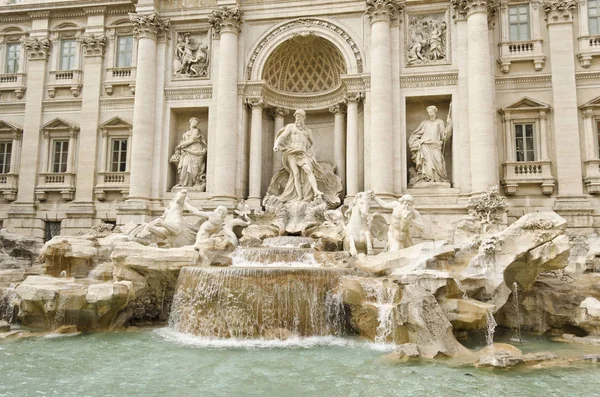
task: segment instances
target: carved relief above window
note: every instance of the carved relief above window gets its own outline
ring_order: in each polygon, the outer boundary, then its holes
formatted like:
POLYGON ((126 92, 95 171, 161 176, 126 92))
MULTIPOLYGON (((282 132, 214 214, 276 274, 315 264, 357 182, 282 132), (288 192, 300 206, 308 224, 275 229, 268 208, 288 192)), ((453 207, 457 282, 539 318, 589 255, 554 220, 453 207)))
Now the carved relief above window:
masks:
POLYGON ((516 193, 518 187, 529 185, 539 185, 543 194, 548 195, 553 193, 555 185, 555 179, 552 173, 548 150, 549 129, 548 124, 548 116, 550 112, 550 105, 525 97, 515 103, 499 110, 502 116, 505 146, 505 158, 503 164, 504 174, 502 182, 507 195, 512 195, 516 193))
POLYGON ((589 194, 600 194, 600 96, 599 96, 579 107, 583 111, 584 129, 585 155, 584 159, 585 173, 584 180, 589 194))
POLYGON ((201 32, 175 32, 176 39, 173 48, 172 67, 174 78, 209 78, 209 68, 211 52, 211 37, 207 31, 201 32))
POLYGON ((270 87, 282 92, 301 94, 332 91, 341 85, 341 75, 346 73, 346 62, 339 50, 330 42, 323 38, 310 34, 308 35, 300 35, 286 41, 277 47, 275 51, 269 56, 263 71, 263 78, 270 87))
POLYGON ((447 10, 435 12, 430 10, 418 11, 414 11, 406 10, 406 23, 405 63, 407 67, 451 64, 450 56, 451 52, 450 43, 449 14, 447 10))
POLYGON ((500 32, 501 36, 499 46, 499 56, 498 63, 503 73, 509 73, 512 62, 533 62, 534 70, 539 72, 543 69, 546 58, 543 52, 541 35, 540 30, 540 2, 536 0, 529 2, 517 0, 502 0, 500 10, 500 23, 501 27, 500 32))
POLYGON ((0 62, 2 62, 0 73, 0 91, 12 91, 17 99, 22 99, 25 91, 25 50, 21 41, 25 39, 26 35, 25 31, 18 27, 8 27, 0 32, 0 62))

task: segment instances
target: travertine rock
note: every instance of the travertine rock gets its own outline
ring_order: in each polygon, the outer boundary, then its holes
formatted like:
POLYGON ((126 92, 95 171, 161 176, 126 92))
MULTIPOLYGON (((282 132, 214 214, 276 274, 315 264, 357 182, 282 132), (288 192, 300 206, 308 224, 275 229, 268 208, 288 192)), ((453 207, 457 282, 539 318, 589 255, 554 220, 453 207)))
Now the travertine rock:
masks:
POLYGON ((587 297, 579 306, 578 314, 579 314, 576 320, 577 325, 584 329, 589 335, 594 336, 600 336, 600 302, 598 299, 591 297, 587 297))
POLYGON ((0 321, 0 333, 9 332, 10 330, 10 325, 7 321, 1 320, 0 321))
POLYGON ((25 269, 31 267, 34 263, 43 245, 38 240, 25 236, 7 233, 5 230, 0 230, 0 270, 13 269, 25 269))

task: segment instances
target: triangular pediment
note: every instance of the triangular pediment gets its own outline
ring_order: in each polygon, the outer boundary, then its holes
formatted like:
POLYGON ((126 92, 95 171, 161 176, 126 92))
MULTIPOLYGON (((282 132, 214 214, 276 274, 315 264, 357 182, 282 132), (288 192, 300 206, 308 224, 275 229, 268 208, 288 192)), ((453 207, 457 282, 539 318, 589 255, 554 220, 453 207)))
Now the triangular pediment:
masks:
POLYGON ((22 128, 10 123, 3 120, 0 120, 0 133, 7 132, 13 133, 14 132, 20 133, 22 132, 22 128))
POLYGON ((101 124, 99 127, 100 130, 107 129, 131 129, 132 125, 124 120, 117 116, 116 116, 101 124))
POLYGON ((523 97, 523 98, 512 104, 502 108, 501 110, 504 111, 527 110, 531 110, 550 109, 550 105, 540 101, 527 97, 523 97))
POLYGON ((599 96, 580 106, 581 109, 589 108, 594 107, 600 107, 600 96, 599 96))
POLYGON ((41 129, 43 131, 68 130, 69 131, 78 131, 79 127, 62 119, 58 118, 55 118, 42 126, 41 129))

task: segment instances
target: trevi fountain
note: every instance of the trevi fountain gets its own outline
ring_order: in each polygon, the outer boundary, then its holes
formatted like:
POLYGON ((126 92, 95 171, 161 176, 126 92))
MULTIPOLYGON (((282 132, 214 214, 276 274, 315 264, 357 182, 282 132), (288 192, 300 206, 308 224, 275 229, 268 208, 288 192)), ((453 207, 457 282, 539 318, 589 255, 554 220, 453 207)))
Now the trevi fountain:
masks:
MULTIPOLYGON (((100 225, 79 236, 56 236, 41 247, 31 240, 2 232, 3 263, 0 307, 3 320, 0 336, 2 395, 170 395, 176 390, 177 395, 454 395, 531 395, 545 389, 575 395, 594 395, 600 351, 600 306, 597 273, 573 272, 576 267, 594 268, 600 256, 600 240, 592 238, 585 249, 566 234, 567 221, 554 212, 531 213, 506 226, 507 202, 495 186, 467 203, 468 215, 452 226, 447 240, 428 240, 422 236, 427 226, 409 193, 392 200, 366 190, 345 203, 340 200, 342 183, 329 164, 317 161, 312 133, 304 110, 297 109, 292 122, 277 132, 272 150, 281 153, 281 168, 272 178, 261 208, 252 208, 242 200, 231 215, 223 205, 208 211, 190 204, 187 189, 203 188, 206 151, 194 117, 171 159, 178 167, 176 193, 160 217, 144 224, 100 225)), ((436 107, 430 105, 427 116, 409 140, 416 167, 412 183, 444 183, 447 176, 441 147, 452 132, 452 120, 438 120, 436 107)))

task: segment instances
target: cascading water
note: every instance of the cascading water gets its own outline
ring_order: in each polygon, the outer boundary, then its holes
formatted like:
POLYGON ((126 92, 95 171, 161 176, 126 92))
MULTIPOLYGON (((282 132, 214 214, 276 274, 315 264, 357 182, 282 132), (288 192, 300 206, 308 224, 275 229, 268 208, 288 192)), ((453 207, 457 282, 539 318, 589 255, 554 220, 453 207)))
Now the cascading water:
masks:
POLYGON ((313 246, 314 240, 309 237, 287 236, 280 236, 274 237, 267 238, 263 240, 263 246, 268 247, 295 248, 309 248, 313 246))
POLYGON ((15 319, 15 309, 14 311, 15 306, 14 302, 17 297, 17 294, 12 284, 9 288, 0 291, 0 320, 4 320, 12 323, 15 319))
POLYGON ((518 343, 522 343, 523 341, 521 333, 521 325, 519 300, 518 289, 518 284, 514 281, 512 287, 513 295, 513 304, 515 308, 516 314, 516 319, 515 336, 509 339, 512 341, 518 343))
POLYGON ((281 267, 319 267, 320 265, 317 261, 314 255, 314 250, 309 248, 279 247, 262 247, 258 248, 239 248, 231 254, 232 262, 232 266, 237 267, 258 267, 262 266, 281 267))
POLYGON ((497 323, 495 319, 491 310, 489 310, 486 315, 486 346, 490 346, 494 343, 494 339, 495 329, 497 325, 497 323))
POLYGON ((368 301, 372 303, 378 310, 378 320, 379 324, 377 328, 375 339, 376 342, 384 342, 395 341, 393 333, 396 327, 397 315, 395 307, 397 302, 398 293, 399 289, 397 285, 386 280, 373 279, 362 282, 362 286, 368 301))
POLYGON ((291 336, 313 336, 342 335, 346 326, 345 313, 341 297, 332 294, 341 276, 348 273, 344 269, 251 268, 208 268, 188 267, 181 270, 169 320, 171 327, 178 331, 208 337, 235 338, 245 339, 254 338, 285 338, 291 336))

